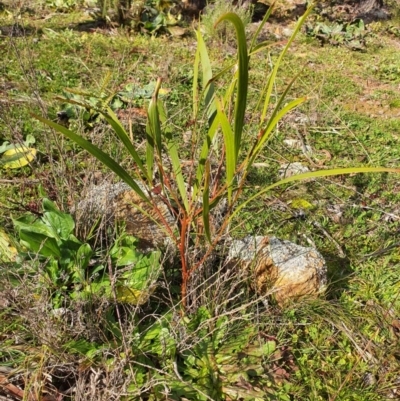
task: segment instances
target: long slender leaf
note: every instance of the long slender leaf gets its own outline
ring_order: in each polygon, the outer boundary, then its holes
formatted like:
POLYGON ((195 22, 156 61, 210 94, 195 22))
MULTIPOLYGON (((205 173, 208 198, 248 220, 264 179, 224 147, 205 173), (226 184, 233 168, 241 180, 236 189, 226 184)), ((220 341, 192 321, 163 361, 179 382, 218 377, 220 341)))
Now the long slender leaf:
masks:
POLYGON ((218 19, 215 25, 225 20, 230 21, 234 26, 236 31, 238 51, 238 72, 237 91, 235 103, 234 122, 234 135, 235 157, 235 164, 239 155, 242 142, 242 136, 247 99, 248 85, 248 63, 249 59, 246 40, 245 32, 243 23, 238 15, 234 13, 226 13, 218 19))
POLYGON ((269 48, 280 46, 281 46, 287 43, 286 40, 284 41, 282 41, 271 43, 268 41, 264 41, 258 44, 250 51, 249 50, 249 55, 250 57, 256 54, 269 48))
POLYGON ((252 38, 252 39, 249 49, 250 47, 250 53, 254 53, 255 49, 258 45, 255 46, 256 41, 258 37, 264 26, 268 20, 275 6, 276 2, 277 1, 273 1, 269 6, 269 8, 263 19, 259 25, 257 29, 252 38))
POLYGON ((150 125, 150 121, 151 120, 147 119, 146 128, 146 165, 148 177, 153 177, 154 175, 154 150, 155 144, 150 125))
POLYGON ((200 52, 200 50, 199 46, 197 46, 195 55, 195 59, 193 67, 193 78, 192 95, 193 119, 196 120, 197 118, 198 113, 199 109, 199 86, 198 82, 199 76, 200 52))
MULTIPOLYGON (((219 125, 219 123, 215 118, 216 113, 215 92, 213 82, 235 66, 236 62, 231 64, 218 73, 214 76, 212 76, 211 66, 206 47, 203 39, 200 33, 197 33, 198 41, 198 45, 196 55, 198 54, 203 67, 203 95, 205 99, 205 104, 207 108, 207 113, 209 120, 209 129, 203 143, 199 157, 199 161, 196 172, 196 178, 193 186, 192 199, 196 199, 199 192, 202 181, 206 162, 219 125)), ((227 91, 225 99, 233 93, 235 82, 232 82, 227 91)), ((194 88, 194 94, 197 93, 194 88)), ((196 72, 199 68, 195 68, 196 72)), ((223 103, 226 104, 226 99, 223 103)))
POLYGON ((147 176, 147 171, 144 167, 140 157, 133 145, 126 131, 117 117, 109 107, 104 111, 100 109, 96 110, 102 114, 107 121, 113 128, 114 131, 123 144, 130 154, 142 173, 146 176, 149 182, 152 178, 147 176))
MULTIPOLYGON (((198 88, 197 84, 198 76, 198 65, 200 61, 202 65, 202 91, 208 118, 209 125, 209 129, 203 143, 199 157, 199 161, 196 173, 196 178, 193 186, 192 199, 196 199, 199 192, 203 177, 206 160, 208 159, 209 152, 219 125, 215 118, 216 114, 215 89, 213 82, 236 64, 229 65, 213 77, 211 65, 206 46, 202 37, 201 33, 197 30, 197 49, 195 62, 194 75, 195 81, 193 84, 193 100, 198 102, 198 88)), ((198 112, 198 107, 195 106, 194 111, 198 112)))
POLYGON ((148 119, 147 128, 148 142, 147 140, 146 158, 148 171, 153 173, 154 165, 154 156, 156 153, 158 158, 157 163, 161 187, 163 192, 165 192, 164 179, 164 168, 162 158, 162 132, 160 118, 161 112, 165 110, 160 109, 158 102, 158 95, 161 85, 161 80, 160 77, 157 81, 155 89, 147 111, 148 119))
POLYGON ((146 202, 150 202, 149 198, 148 198, 136 182, 129 174, 126 170, 121 167, 117 162, 104 152, 100 149, 79 135, 71 131, 65 127, 53 122, 38 115, 32 114, 33 117, 59 132, 76 143, 95 157, 101 162, 109 168, 123 180, 127 184, 146 202))
POLYGON ((216 81, 223 75, 227 72, 233 69, 237 65, 237 61, 230 63, 229 65, 225 67, 220 71, 214 75, 213 76, 210 82, 214 82, 216 81))
POLYGON ((230 84, 229 84, 224 96, 223 102, 223 106, 225 107, 229 107, 231 101, 234 96, 233 95, 237 82, 238 78, 237 75, 237 70, 233 77, 230 84))
POLYGON ((204 229, 206 237, 210 244, 211 244, 212 239, 211 241, 210 220, 210 213, 209 215, 210 209, 209 199, 210 193, 209 189, 210 183, 210 162, 208 161, 206 162, 205 171, 205 176, 203 192, 203 208, 202 213, 204 229))
POLYGON ((179 192, 184 204, 186 211, 189 212, 189 206, 185 181, 182 172, 182 170, 176 142, 173 139, 170 133, 166 134, 167 140, 167 148, 168 152, 172 165, 173 169, 173 173, 179 192))
POLYGON ((217 132, 219 125, 218 119, 214 119, 212 124, 209 129, 203 143, 199 158, 199 161, 196 173, 196 177, 195 181, 193 185, 192 199, 196 200, 200 187, 203 177, 206 162, 210 151, 211 145, 217 132))
MULTIPOLYGON (((275 106, 274 110, 269 118, 269 120, 267 126, 273 122, 275 118, 276 115, 281 108, 282 105, 286 99, 288 93, 292 87, 292 86, 297 79, 301 72, 297 73, 287 86, 286 88, 280 97, 276 105, 275 106)), ((303 97, 304 101, 307 99, 303 97)))
MULTIPOLYGON (((31 113, 33 117, 44 123, 72 140, 95 157, 116 174, 128 185, 147 203, 151 204, 150 198, 145 194, 141 188, 125 169, 122 168, 119 164, 100 149, 75 133, 60 125, 35 114, 31 113)), ((165 234, 175 241, 176 237, 167 224, 162 222, 159 218, 156 218, 138 205, 134 205, 137 210, 152 221, 165 232, 165 234)))
POLYGON ((82 89, 70 88, 64 88, 63 90, 66 92, 70 93, 84 97, 89 98, 93 96, 93 93, 90 91, 86 91, 82 89))
MULTIPOLYGON (((166 125, 167 119, 167 115, 166 110, 162 101, 158 99, 157 100, 157 112, 161 129, 160 132, 165 138, 167 138, 166 144, 168 144, 168 140, 170 132, 169 132, 167 127, 164 128, 165 123, 166 125)), ((163 187, 164 187, 163 170, 164 172, 164 162, 160 161, 162 163, 158 164, 158 165, 160 172, 160 180, 163 187)), ((163 147, 164 147, 164 143, 162 139, 161 142, 163 147)), ((167 149, 168 151, 168 146, 167 149)))
POLYGON ((305 97, 299 98, 294 100, 288 104, 275 115, 269 122, 265 130, 261 131, 261 135, 256 143, 254 148, 251 153, 251 158, 250 156, 248 168, 250 167, 261 150, 263 146, 268 139, 271 133, 281 119, 290 111, 306 101, 308 99, 305 97))
MULTIPOLYGON (((162 164, 162 142, 163 132, 161 128, 161 122, 165 122, 167 118, 164 106, 158 99, 158 95, 161 85, 161 78, 157 82, 156 86, 148 111, 148 115, 150 135, 147 152, 150 157, 152 157, 154 153, 154 143, 159 158, 160 168, 162 164)), ((177 146, 171 134, 166 130, 164 130, 164 137, 166 140, 168 155, 173 167, 173 175, 186 210, 188 211, 189 207, 186 187, 183 175, 177 146)), ((163 171, 160 171, 161 183, 163 187, 163 171)), ((152 162, 148 159, 148 166, 151 166, 152 162)))
MULTIPOLYGON (((109 101, 104 101, 102 107, 96 107, 89 103, 85 101, 80 102, 72 99, 68 99, 62 98, 63 101, 73 104, 92 109, 103 115, 106 120, 113 128, 115 133, 127 149, 136 163, 140 170, 146 177, 150 183, 152 175, 149 175, 147 170, 144 167, 140 157, 130 140, 128 134, 115 114, 109 107, 104 108, 109 101)), ((73 90, 67 90, 72 93, 85 94, 85 92, 80 92, 73 90)), ((132 185, 127 182, 130 186, 132 185)), ((108 79, 106 76, 106 80, 108 79)))
POLYGON ((281 180, 273 184, 266 187, 262 190, 258 192, 254 195, 247 199, 235 209, 229 218, 230 220, 234 217, 245 207, 251 202, 272 189, 285 184, 298 181, 302 181, 310 178, 325 177, 339 175, 359 173, 370 173, 385 172, 400 173, 400 168, 371 167, 355 167, 353 168, 342 168, 326 170, 322 170, 295 175, 281 180))
POLYGON ((158 94, 161 87, 161 78, 159 78, 147 111, 147 125, 146 127, 148 138, 146 153, 147 163, 147 167, 153 174, 154 158, 154 153, 156 153, 158 158, 157 163, 161 187, 163 192, 165 191, 164 180, 165 175, 164 164, 162 157, 163 145, 162 140, 163 132, 160 124, 166 123, 167 117, 163 103, 158 98, 158 94))
POLYGON ((310 13, 313 7, 311 5, 299 20, 296 25, 294 30, 286 45, 280 54, 275 64, 273 69, 267 82, 266 88, 266 92, 263 110, 261 116, 260 122, 263 123, 266 117, 271 96, 274 84, 275 84, 277 72, 280 67, 282 60, 303 24, 310 13))
POLYGON ((85 100, 81 100, 71 99, 64 97, 60 96, 56 96, 55 99, 64 103, 68 103, 70 104, 79 106, 86 109, 93 109, 94 107, 94 106, 85 100))
MULTIPOLYGON (((306 101, 306 97, 296 99, 288 104, 281 110, 277 114, 273 113, 273 118, 269 119, 268 123, 265 129, 261 129, 255 142, 252 148, 249 152, 244 163, 242 165, 245 171, 245 175, 242 177, 244 180, 246 173, 250 169, 265 143, 269 138, 273 130, 281 119, 289 112, 300 104, 306 101)), ((284 92, 276 108, 276 110, 281 103, 286 95, 284 92)))
POLYGON ((158 79, 156 85, 153 95, 148 108, 148 120, 149 118, 151 132, 155 143, 156 152, 159 158, 160 162, 162 158, 161 154, 162 152, 162 132, 161 128, 159 112, 158 107, 158 93, 160 89, 161 85, 161 79, 158 79))
POLYGON ((225 112, 223 111, 221 103, 217 101, 217 118, 221 126, 223 134, 225 146, 226 166, 226 181, 228 193, 228 203, 231 204, 232 200, 232 188, 233 180, 236 168, 235 140, 234 135, 225 112))
POLYGON ((200 32, 198 31, 196 32, 197 38, 197 47, 199 52, 200 60, 202 67, 202 81, 203 95, 207 112, 208 120, 210 126, 211 126, 216 113, 216 109, 214 97, 215 95, 215 87, 212 81, 212 70, 210 61, 205 43, 200 32))

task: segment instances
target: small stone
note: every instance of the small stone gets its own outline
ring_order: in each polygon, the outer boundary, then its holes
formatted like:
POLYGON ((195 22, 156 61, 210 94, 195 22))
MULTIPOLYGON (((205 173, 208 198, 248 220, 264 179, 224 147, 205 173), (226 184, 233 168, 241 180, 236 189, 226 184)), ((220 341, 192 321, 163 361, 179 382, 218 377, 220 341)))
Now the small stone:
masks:
POLYGON ((284 37, 291 37, 293 35, 294 31, 293 29, 286 27, 284 27, 281 32, 284 37))
POLYGON ((296 175, 309 172, 310 171, 308 167, 299 162, 296 162, 292 163, 288 163, 282 164, 279 170, 279 176, 281 179, 290 177, 296 175))
POLYGON ((292 139, 286 139, 282 141, 290 148, 297 149, 303 149, 305 153, 310 154, 312 154, 312 148, 308 145, 304 145, 300 140, 292 139))
POLYGON ((57 318, 61 318, 63 317, 70 312, 67 308, 56 308, 58 309, 53 309, 51 312, 53 316, 57 318))

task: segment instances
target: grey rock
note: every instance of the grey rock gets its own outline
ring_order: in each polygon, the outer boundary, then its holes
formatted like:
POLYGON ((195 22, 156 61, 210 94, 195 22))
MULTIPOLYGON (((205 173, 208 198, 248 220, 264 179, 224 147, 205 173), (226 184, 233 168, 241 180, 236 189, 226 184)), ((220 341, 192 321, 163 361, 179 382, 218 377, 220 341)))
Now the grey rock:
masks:
POLYGON ((292 163, 288 163, 282 164, 279 170, 279 176, 281 179, 308 172, 310 171, 308 167, 299 162, 296 162, 292 163))
MULTIPOLYGON (((77 221, 87 225, 93 224, 100 219, 104 218, 107 224, 119 223, 125 225, 125 231, 139 240, 139 247, 144 249, 168 246, 172 243, 167 227, 172 232, 177 229, 176 221, 168 208, 158 195, 152 195, 152 206, 142 200, 127 184, 120 182, 115 184, 108 183, 91 187, 83 198, 72 212, 76 214, 77 221)), ((139 182, 138 184, 146 194, 145 188, 139 182)))

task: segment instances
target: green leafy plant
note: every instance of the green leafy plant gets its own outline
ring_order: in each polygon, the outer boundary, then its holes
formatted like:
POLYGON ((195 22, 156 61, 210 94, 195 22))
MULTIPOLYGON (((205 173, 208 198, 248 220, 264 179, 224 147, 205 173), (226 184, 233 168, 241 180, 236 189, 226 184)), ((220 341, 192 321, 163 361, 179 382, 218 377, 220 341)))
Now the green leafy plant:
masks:
POLYGON ((72 216, 59 210, 53 202, 45 198, 43 202, 43 214, 40 219, 32 215, 27 215, 13 221, 15 226, 18 231, 21 245, 28 251, 27 258, 38 258, 44 269, 47 282, 55 290, 54 295, 56 303, 67 293, 74 298, 81 297, 86 298, 93 295, 103 295, 112 300, 123 303, 128 303, 136 305, 146 303, 155 288, 155 284, 160 272, 160 251, 155 251, 144 254, 136 251, 137 240, 131 236, 123 235, 116 240, 109 253, 116 280, 114 284, 109 272, 98 260, 89 244, 80 242, 73 234, 75 226, 72 216))
POLYGON ((117 20, 118 24, 138 30, 142 28, 147 31, 153 34, 167 27, 176 25, 180 18, 180 14, 176 12, 177 0, 99 0, 98 4, 101 11, 93 17, 99 17, 107 21, 112 22, 117 20))
POLYGON ((317 38, 323 43, 328 43, 332 45, 344 45, 354 50, 361 50, 365 48, 365 40, 369 33, 362 19, 358 19, 349 23, 340 23, 326 24, 319 21, 315 26, 309 25, 306 28, 307 35, 317 38))
MULTIPOLYGON (((162 252, 156 251, 145 253, 138 252, 136 248, 137 242, 136 238, 124 234, 116 240, 109 253, 112 263, 116 270, 115 277, 115 286, 111 284, 112 277, 106 274, 100 275, 100 277, 93 280, 84 290, 84 295, 99 294, 106 295, 110 300, 114 299, 119 302, 135 305, 141 305, 148 301, 150 296, 155 290, 161 270, 160 257, 162 252)), ((92 277, 103 270, 103 266, 101 265, 92 271, 92 277)))
POLYGON ((97 4, 98 8, 95 12, 91 13, 93 18, 102 20, 106 21, 110 23, 117 23, 126 26, 130 25, 134 28, 137 28, 146 0, 97 0, 97 4))
POLYGON ((152 33, 155 33, 162 29, 168 28, 169 26, 173 26, 177 24, 180 18, 180 15, 173 15, 172 12, 176 5, 176 1, 166 0, 151 0, 146 3, 142 11, 141 20, 140 24, 148 31, 152 33))
POLYGON ((18 231, 21 245, 28 251, 28 255, 39 256, 39 262, 44 262, 44 268, 47 277, 56 290, 56 298, 61 297, 62 291, 67 289, 71 285, 85 283, 87 276, 86 270, 93 252, 89 245, 81 243, 73 234, 75 225, 71 216, 58 210, 55 204, 48 199, 43 199, 43 216, 39 219, 33 215, 25 215, 13 221, 15 226, 18 231))
POLYGON ((255 325, 248 325, 232 324, 227 316, 223 316, 213 319, 209 311, 201 306, 186 324, 192 339, 201 339, 189 349, 182 353, 182 369, 185 379, 213 399, 225 399, 225 397, 239 398, 244 400, 265 399, 268 395, 267 385, 268 376, 264 367, 266 362, 276 349, 276 342, 272 340, 263 340, 257 337, 255 325))
POLYGON ((255 136, 245 130, 245 116, 249 86, 249 61, 253 55, 269 48, 267 43, 256 44, 256 38, 272 11, 271 7, 248 46, 242 21, 235 13, 228 13, 220 17, 216 24, 226 21, 234 25, 237 37, 237 61, 214 76, 206 46, 201 33, 197 31, 197 49, 193 71, 193 143, 198 145, 192 152, 192 162, 189 174, 184 173, 178 149, 179 138, 174 137, 166 125, 167 117, 166 109, 159 99, 161 79, 157 84, 148 108, 147 141, 145 154, 140 153, 133 145, 128 134, 110 107, 106 106, 96 109, 112 127, 117 137, 134 161, 134 167, 128 171, 115 160, 81 136, 62 126, 40 116, 35 117, 75 142, 98 159, 131 187, 145 203, 155 211, 150 217, 169 235, 179 251, 181 267, 181 296, 183 307, 187 306, 188 286, 193 275, 205 262, 228 228, 230 222, 252 201, 278 186, 310 178, 366 172, 400 172, 399 168, 365 167, 324 170, 292 176, 266 186, 244 200, 241 195, 251 168, 278 124, 287 113, 306 101, 306 97, 288 101, 287 96, 296 78, 291 81, 274 104, 273 92, 282 60, 309 13, 311 8, 300 18, 291 37, 277 58, 261 89, 256 110, 260 115, 255 136), (179 233, 166 223, 162 211, 153 196, 153 177, 157 171, 160 182, 160 189, 164 202, 171 212, 179 221, 179 233), (224 94, 216 88, 215 82, 230 71, 235 67, 224 94), (191 250, 194 245, 200 252, 201 258, 194 259, 191 250), (208 123, 201 123, 204 112, 208 123))
MULTIPOLYGON (((166 377, 171 399, 178 399, 183 396, 191 400, 202 400, 206 399, 219 400, 230 398, 238 398, 246 400, 265 399, 272 393, 269 388, 271 379, 266 368, 270 359, 277 356, 277 341, 273 339, 266 339, 259 335, 257 327, 244 320, 232 322, 228 316, 214 317, 207 307, 202 306, 194 313, 186 316, 178 323, 174 322, 173 313, 169 312, 147 326, 143 325, 138 330, 137 340, 134 346, 134 352, 143 357, 139 360, 143 366, 152 366, 154 360, 158 361, 159 367, 165 372, 162 376, 158 370, 151 373, 162 382, 166 377)), ((164 385, 160 384, 153 387, 156 399, 162 399, 165 389, 164 385)))
POLYGON ((398 26, 394 25, 390 25, 386 28, 386 32, 387 32, 392 35, 398 38, 400 38, 400 28, 398 26))
POLYGON ((400 80, 400 64, 396 58, 394 57, 388 57, 388 59, 383 62, 379 65, 377 70, 376 72, 380 79, 390 82, 399 82, 400 80))
POLYGON ((81 2, 80 0, 46 0, 46 5, 57 10, 62 11, 68 11, 77 7, 81 2))

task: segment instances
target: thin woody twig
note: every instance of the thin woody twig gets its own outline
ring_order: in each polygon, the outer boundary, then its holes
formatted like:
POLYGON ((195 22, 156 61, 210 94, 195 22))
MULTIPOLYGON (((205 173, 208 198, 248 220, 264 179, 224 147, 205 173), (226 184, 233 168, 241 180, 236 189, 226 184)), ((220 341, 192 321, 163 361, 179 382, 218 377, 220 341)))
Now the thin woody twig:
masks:
POLYGON ((10 395, 22 400, 24 397, 24 392, 20 389, 11 383, 9 383, 7 377, 2 375, 0 375, 0 387, 1 387, 10 395))

